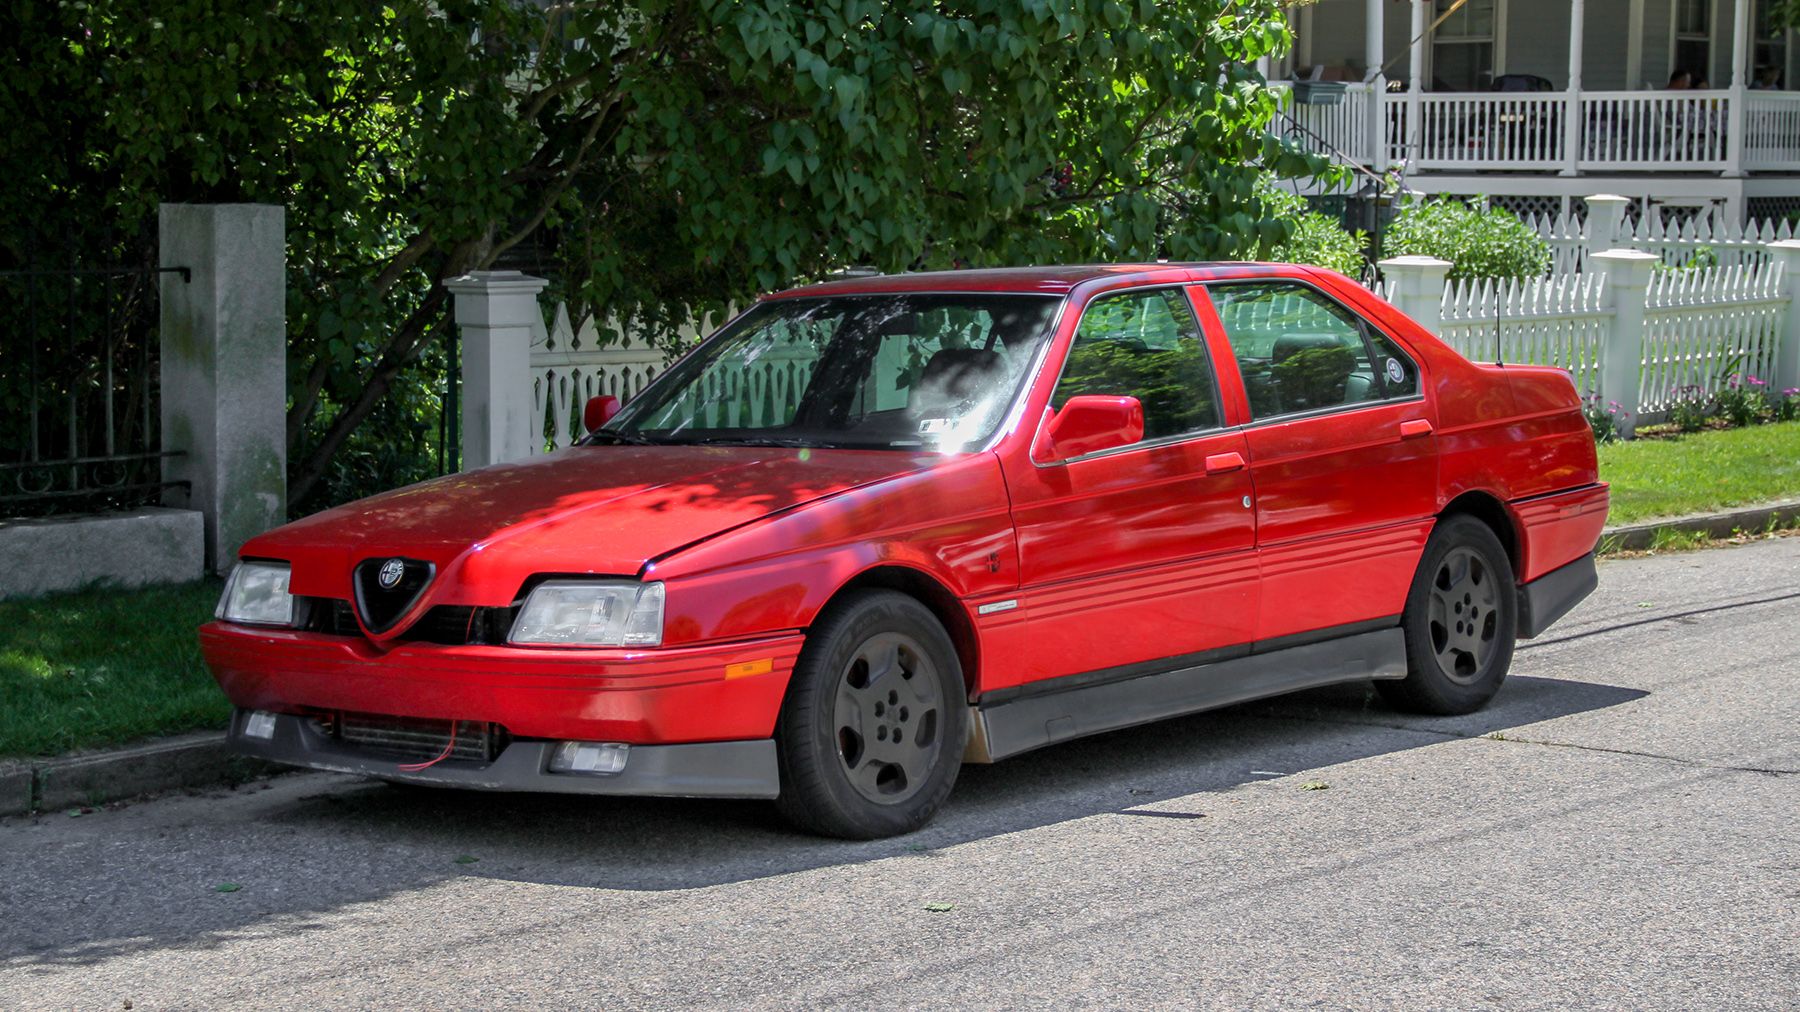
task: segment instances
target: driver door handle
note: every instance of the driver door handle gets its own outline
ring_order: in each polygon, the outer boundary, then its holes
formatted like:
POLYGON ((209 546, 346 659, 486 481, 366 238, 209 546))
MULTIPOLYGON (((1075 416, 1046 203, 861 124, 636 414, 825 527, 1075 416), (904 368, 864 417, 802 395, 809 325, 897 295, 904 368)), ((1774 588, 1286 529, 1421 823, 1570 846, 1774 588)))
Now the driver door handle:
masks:
POLYGON ((1400 422, 1400 434, 1403 439, 1415 438, 1429 435, 1433 430, 1432 424, 1427 419, 1413 419, 1400 422))
POLYGON ((1225 473, 1240 470, 1245 467, 1245 460, 1237 451, 1207 455, 1204 462, 1205 471, 1208 475, 1225 473))

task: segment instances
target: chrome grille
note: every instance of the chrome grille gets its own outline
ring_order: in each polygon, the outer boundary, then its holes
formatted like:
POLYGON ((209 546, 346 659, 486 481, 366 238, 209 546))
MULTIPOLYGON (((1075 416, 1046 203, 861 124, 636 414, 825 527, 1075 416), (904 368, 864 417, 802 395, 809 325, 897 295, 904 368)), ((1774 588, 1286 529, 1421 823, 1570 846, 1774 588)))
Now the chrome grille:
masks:
POLYGON ((412 761, 427 761, 437 758, 449 747, 447 759, 480 762, 489 762, 497 752, 499 733, 495 725, 487 722, 435 720, 362 713, 338 713, 332 723, 336 735, 341 741, 367 751, 412 761), (453 723, 455 728, 454 743, 450 742, 453 723))

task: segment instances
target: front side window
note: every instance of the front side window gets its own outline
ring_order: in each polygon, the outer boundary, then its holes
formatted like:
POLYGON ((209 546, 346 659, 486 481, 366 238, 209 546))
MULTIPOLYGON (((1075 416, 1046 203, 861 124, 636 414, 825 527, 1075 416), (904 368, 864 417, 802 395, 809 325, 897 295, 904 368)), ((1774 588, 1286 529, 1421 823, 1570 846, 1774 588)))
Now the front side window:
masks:
POLYGON ((962 449, 986 440, 999 428, 1048 332, 1059 299, 1053 296, 905 294, 771 300, 754 308, 650 385, 592 439, 619 442, 806 446, 882 449, 962 449))
POLYGON ((1142 403, 1145 419, 1145 439, 1155 439, 1218 427, 1221 423, 1213 373, 1200 332, 1184 293, 1173 288, 1106 295, 1089 304, 1084 314, 1053 397, 1053 406, 1059 409, 1069 398, 1080 395, 1133 396, 1142 403))
POLYGON ((1365 325, 1358 317, 1309 287, 1291 282, 1221 283, 1208 289, 1234 353, 1255 420, 1414 395, 1418 392, 1417 366, 1384 336, 1365 325), (1379 338, 1380 354, 1372 354, 1365 331, 1379 338))

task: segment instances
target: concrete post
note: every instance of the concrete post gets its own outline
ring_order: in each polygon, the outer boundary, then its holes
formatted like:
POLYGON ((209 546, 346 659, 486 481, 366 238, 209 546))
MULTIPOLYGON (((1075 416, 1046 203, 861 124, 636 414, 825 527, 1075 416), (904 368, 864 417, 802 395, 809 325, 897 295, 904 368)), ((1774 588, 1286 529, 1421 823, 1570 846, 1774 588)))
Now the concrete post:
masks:
POLYGON ((1450 262, 1429 256, 1408 255, 1385 259, 1377 263, 1384 276, 1392 282, 1392 303, 1426 330, 1435 334, 1442 324, 1442 304, 1448 272, 1454 267, 1450 262))
POLYGON ((1783 291, 1787 294, 1788 305, 1785 325, 1780 334, 1774 375, 1768 378, 1771 387, 1776 394, 1788 389, 1800 388, 1800 240, 1789 239, 1766 244, 1771 261, 1784 265, 1783 291))
POLYGON ((1610 330, 1603 345, 1599 396, 1603 401, 1616 402, 1623 413, 1618 428, 1621 436, 1628 438, 1633 434, 1639 414, 1647 290, 1652 272, 1659 259, 1655 254, 1634 250, 1613 249, 1594 254, 1589 259, 1590 269, 1605 275, 1608 304, 1613 311, 1610 330))
POLYGON ((159 207, 159 265, 189 268, 191 282, 173 274, 162 274, 160 290, 160 411, 163 448, 182 455, 164 459, 164 480, 190 482, 187 505, 205 515, 205 566, 212 572, 230 568, 243 542, 287 519, 286 458, 285 210, 280 206, 245 204, 164 204, 159 207))
POLYGON ((529 457, 533 434, 530 348, 534 323, 543 324, 537 296, 549 282, 517 271, 481 271, 445 281, 454 298, 455 320, 460 330, 462 387, 462 463, 465 470, 529 457))

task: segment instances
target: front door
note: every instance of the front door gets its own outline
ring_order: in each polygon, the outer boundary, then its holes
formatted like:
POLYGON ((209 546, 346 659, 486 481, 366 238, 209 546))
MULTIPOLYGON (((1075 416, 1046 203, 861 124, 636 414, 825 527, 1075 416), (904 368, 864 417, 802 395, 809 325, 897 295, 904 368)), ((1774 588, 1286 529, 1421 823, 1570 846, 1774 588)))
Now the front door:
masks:
POLYGON ((1251 638, 1257 601, 1254 517, 1244 435, 1224 428, 1217 378, 1186 292, 1176 286, 1103 294, 1086 305, 1050 403, 1056 409, 1076 395, 1130 395, 1144 407, 1145 434, 1139 443, 1064 460, 1039 460, 1021 451, 1005 463, 1018 541, 1021 580, 1020 607, 1025 610, 1030 645, 1020 666, 1004 672, 1000 684, 1056 678, 1083 672, 1129 675, 1133 666, 1204 660, 1220 649, 1245 644, 1251 638))

